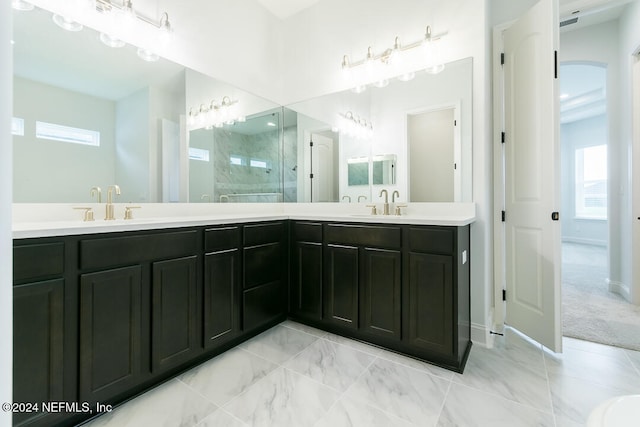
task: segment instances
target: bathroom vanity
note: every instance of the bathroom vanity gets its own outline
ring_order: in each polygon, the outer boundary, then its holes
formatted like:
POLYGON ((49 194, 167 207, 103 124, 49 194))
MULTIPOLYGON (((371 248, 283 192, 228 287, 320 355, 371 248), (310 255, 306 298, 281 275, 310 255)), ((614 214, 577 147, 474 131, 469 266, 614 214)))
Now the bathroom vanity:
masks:
POLYGON ((331 332, 358 339, 462 372, 470 349, 469 268, 469 230, 473 217, 430 226, 428 219, 401 217, 336 216, 287 213, 270 215, 234 215, 108 225, 101 224, 50 229, 14 231, 14 402, 89 402, 90 411, 84 411, 82 406, 53 413, 14 414, 15 425, 70 425, 96 415, 95 404, 115 405, 224 351, 288 318, 331 332))

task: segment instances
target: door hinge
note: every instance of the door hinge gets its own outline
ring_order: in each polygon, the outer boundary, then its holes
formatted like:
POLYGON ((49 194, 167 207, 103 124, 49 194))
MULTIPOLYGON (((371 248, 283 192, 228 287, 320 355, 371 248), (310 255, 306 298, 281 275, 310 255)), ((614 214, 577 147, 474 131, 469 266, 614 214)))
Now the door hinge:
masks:
POLYGON ((505 54, 503 53, 501 53, 500 56, 501 65, 504 65, 505 63, 505 54))
POLYGON ((310 179, 313 179, 314 178, 314 174, 312 173, 309 175, 310 179))
POLYGON ((505 301, 506 301, 506 289, 503 289, 502 292, 502 300, 505 301))
POLYGON ((554 221, 558 221, 559 219, 559 212, 555 211, 556 212, 552 212, 551 217, 552 220, 554 221))
POLYGON ((309 145, 311 146, 309 147, 313 147, 314 146, 313 141, 310 141, 309 145))
POLYGON ((501 132, 501 142, 504 143, 506 142, 506 134, 505 132, 501 132))
POLYGON ((557 79, 558 79, 558 52, 556 49, 554 52, 554 78, 557 79))
POLYGON ((501 213, 501 221, 504 222, 506 221, 506 211, 502 210, 501 213))
POLYGON ((454 120, 454 127, 457 126, 457 120, 454 120))

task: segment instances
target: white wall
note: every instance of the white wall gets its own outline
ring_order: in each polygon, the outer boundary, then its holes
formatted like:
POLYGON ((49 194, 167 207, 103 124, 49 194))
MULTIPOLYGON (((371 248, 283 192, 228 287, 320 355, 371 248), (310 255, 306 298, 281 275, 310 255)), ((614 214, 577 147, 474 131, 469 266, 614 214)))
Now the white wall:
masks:
MULTIPOLYGON (((3 0, 0 4, 0 180, 4 185, 3 191, 0 191, 0 255, 0 311, 0 384, 0 402, 12 402, 12 361, 13 349, 12 276, 12 234, 11 230, 12 222, 12 185, 12 138, 11 133, 13 65, 12 52, 10 41, 12 37, 12 14, 11 3, 3 0)), ((7 427, 11 426, 12 417, 10 412, 0 411, 0 427, 7 427)))
POLYGON ((149 109, 150 97, 150 88, 144 88, 129 96, 118 101, 116 105, 116 157, 114 165, 115 169, 115 178, 113 182, 105 184, 103 188, 104 196, 106 197, 106 186, 117 183, 120 187, 123 194, 113 201, 123 202, 150 202, 158 200, 151 199, 150 190, 150 175, 149 171, 150 159, 150 113, 149 109))
POLYGON ((593 62, 607 65, 607 112, 609 123, 607 135, 608 139, 609 201, 608 220, 609 230, 609 279, 615 282, 623 283, 622 271, 623 255, 630 253, 621 251, 625 232, 621 229, 622 221, 618 220, 626 209, 629 197, 627 181, 628 169, 626 165, 627 160, 626 147, 622 142, 620 131, 621 104, 620 69, 620 42, 618 24, 617 20, 590 26, 580 29, 561 33, 559 58, 561 63, 570 62, 593 62))
MULTIPOLYGON (((631 153, 640 151, 640 146, 632 146, 632 106, 631 68, 632 60, 631 55, 640 49, 640 1, 636 0, 627 7, 627 9, 620 19, 619 30, 619 40, 620 62, 619 75, 621 100, 620 131, 621 150, 628 159, 632 158, 631 153)), ((621 185, 631 199, 628 204, 622 206, 619 219, 621 238, 621 246, 623 253, 631 253, 632 244, 634 245, 636 259, 624 259, 621 264, 621 282, 633 288, 632 297, 635 304, 640 304, 640 263, 637 258, 640 245, 631 242, 640 242, 640 223, 637 219, 640 215, 640 192, 638 175, 640 171, 634 170, 621 185)), ((630 164, 628 160, 620 165, 630 171, 630 164)), ((638 119, 636 115, 635 120, 637 125, 638 119)), ((640 165, 636 164, 636 168, 640 165)))
POLYGON ((24 119, 25 131, 24 136, 14 136, 14 202, 70 202, 91 201, 89 190, 94 185, 104 186, 114 180, 115 104, 111 101, 20 78, 14 77, 14 115, 24 119), (96 147, 35 138, 35 121, 40 121, 91 130, 100 131, 100 146, 96 147))

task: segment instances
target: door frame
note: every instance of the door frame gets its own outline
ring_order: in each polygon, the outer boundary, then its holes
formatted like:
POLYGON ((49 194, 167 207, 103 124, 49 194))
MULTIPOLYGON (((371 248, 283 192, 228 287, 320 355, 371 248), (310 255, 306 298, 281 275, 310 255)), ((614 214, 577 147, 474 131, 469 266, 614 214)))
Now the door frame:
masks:
POLYGON ((632 144, 632 159, 630 173, 631 191, 629 192, 631 199, 632 238, 630 259, 632 267, 630 289, 630 299, 633 304, 640 305, 640 263, 633 262, 634 258, 640 253, 640 197, 635 195, 640 187, 640 123, 632 119, 640 114, 640 46, 638 46, 632 55, 631 62, 631 83, 630 81, 632 95, 631 104, 632 144))
POLYGON ((514 20, 493 27, 492 53, 493 81, 493 174, 494 189, 493 206, 494 211, 493 218, 494 265, 493 320, 491 330, 501 332, 504 327, 506 308, 506 303, 503 299, 503 290, 506 290, 506 260, 505 247, 506 231, 505 224, 502 220, 501 213, 505 208, 505 180, 504 157, 504 147, 502 143, 502 131, 505 125, 504 96, 504 75, 501 60, 501 54, 504 50, 503 32, 510 27, 516 21, 514 20))

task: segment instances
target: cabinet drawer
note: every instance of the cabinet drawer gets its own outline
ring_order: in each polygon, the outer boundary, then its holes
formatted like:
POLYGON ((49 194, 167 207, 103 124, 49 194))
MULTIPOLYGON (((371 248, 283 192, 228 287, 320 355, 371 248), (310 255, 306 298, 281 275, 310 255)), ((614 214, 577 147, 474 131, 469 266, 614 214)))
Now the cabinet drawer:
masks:
POLYGON ((401 244, 401 229, 398 227, 376 226, 364 226, 341 224, 327 224, 325 230, 325 235, 326 243, 331 244, 341 244, 382 247, 391 249, 400 248, 401 244))
POLYGON ((197 250, 198 235, 196 230, 187 231, 140 235, 131 235, 109 238, 103 238, 80 241, 80 269, 86 269, 112 267, 149 261, 153 261, 190 255, 194 254, 197 250))
POLYGON ((275 223, 255 224, 244 226, 244 246, 252 246, 282 241, 285 230, 284 223, 280 222, 275 223))
POLYGON ((433 227, 408 227, 409 250, 416 252, 436 253, 445 254, 454 254, 454 236, 455 230, 451 228, 433 227))
POLYGON ((15 246, 13 250, 13 270, 14 282, 36 279, 49 276, 59 276, 63 274, 64 270, 64 242, 54 242, 56 243, 37 244, 21 246, 15 246))
POLYGON ((224 227, 205 230, 205 252, 213 252, 223 250, 234 249, 239 247, 241 242, 240 233, 240 227, 235 226, 231 227, 224 227))
POLYGON ((294 241, 322 242, 322 223, 294 222, 292 225, 291 233, 293 242, 294 241))

